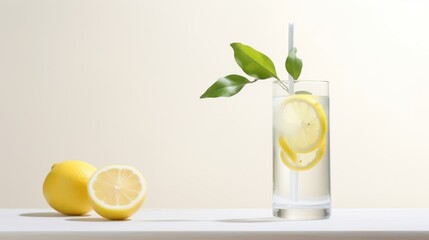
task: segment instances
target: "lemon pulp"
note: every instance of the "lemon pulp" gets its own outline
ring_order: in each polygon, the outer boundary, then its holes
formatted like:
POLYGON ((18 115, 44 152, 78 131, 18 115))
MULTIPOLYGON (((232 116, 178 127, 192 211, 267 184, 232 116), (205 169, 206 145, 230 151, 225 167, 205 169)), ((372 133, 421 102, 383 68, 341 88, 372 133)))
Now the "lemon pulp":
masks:
POLYGON ((291 150, 297 153, 309 153, 319 148, 324 141, 327 131, 327 118, 322 105, 311 95, 303 95, 300 94, 296 95, 292 95, 286 98, 281 104, 279 112, 281 115, 282 123, 283 127, 280 133, 286 140, 291 150))

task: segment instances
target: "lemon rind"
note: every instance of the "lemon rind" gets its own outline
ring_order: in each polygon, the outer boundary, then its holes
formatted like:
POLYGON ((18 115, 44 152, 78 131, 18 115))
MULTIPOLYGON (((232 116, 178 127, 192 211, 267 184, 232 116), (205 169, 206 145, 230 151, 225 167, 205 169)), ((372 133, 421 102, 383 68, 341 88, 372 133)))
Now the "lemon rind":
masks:
POLYGON ((321 146, 317 149, 317 151, 316 155, 313 160, 308 163, 308 164, 304 166, 300 166, 298 162, 298 157, 296 153, 292 151, 283 137, 279 137, 279 143, 281 147, 280 156, 281 159, 283 164, 290 169, 296 171, 304 171, 312 169, 315 166, 322 160, 325 154, 326 150, 326 141, 323 141, 321 146), (292 161, 288 161, 288 157, 290 160, 292 161))

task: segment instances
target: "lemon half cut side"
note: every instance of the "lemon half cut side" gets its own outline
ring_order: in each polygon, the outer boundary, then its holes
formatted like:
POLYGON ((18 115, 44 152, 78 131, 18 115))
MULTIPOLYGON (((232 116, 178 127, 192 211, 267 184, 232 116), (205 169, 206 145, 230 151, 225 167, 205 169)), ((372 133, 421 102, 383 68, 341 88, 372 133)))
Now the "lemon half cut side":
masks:
POLYGON ((282 123, 285 127, 282 129, 281 133, 286 139, 291 149, 297 153, 308 153, 317 149, 324 141, 327 131, 327 118, 322 105, 311 95, 304 95, 298 94, 289 96, 282 102, 280 111, 283 116, 284 122, 282 123))
POLYGON ((93 209, 100 215, 108 219, 117 220, 126 219, 136 212, 140 208, 144 201, 146 194, 146 181, 142 174, 136 169, 132 167, 123 165, 111 165, 98 170, 91 178, 88 184, 88 191, 93 209))

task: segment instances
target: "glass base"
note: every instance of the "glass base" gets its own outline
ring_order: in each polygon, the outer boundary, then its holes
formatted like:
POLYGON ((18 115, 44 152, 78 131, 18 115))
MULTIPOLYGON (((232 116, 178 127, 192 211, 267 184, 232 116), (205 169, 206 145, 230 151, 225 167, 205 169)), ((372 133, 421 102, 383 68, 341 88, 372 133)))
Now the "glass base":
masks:
POLYGON ((328 219, 330 216, 330 208, 298 208, 278 209, 274 208, 273 211, 273 216, 285 219, 286 220, 317 220, 328 219))

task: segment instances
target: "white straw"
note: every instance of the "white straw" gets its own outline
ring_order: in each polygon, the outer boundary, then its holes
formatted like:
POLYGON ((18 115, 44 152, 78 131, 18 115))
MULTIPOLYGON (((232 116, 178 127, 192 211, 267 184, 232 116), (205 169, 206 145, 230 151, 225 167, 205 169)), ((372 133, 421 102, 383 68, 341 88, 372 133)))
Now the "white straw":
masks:
POLYGON ((298 200, 298 172, 293 170, 289 170, 291 171, 290 178, 290 195, 293 202, 297 202, 298 200))
MULTIPOLYGON (((298 172, 293 170, 290 170, 290 188, 289 186, 290 191, 290 195, 292 199, 294 202, 298 201, 298 172)), ((294 23, 290 21, 288 31, 289 35, 288 40, 289 38, 288 45, 288 53, 293 49, 294 45, 294 23)), ((289 82, 289 93, 290 95, 294 94, 294 81, 293 77, 289 74, 288 78, 289 82)))
MULTIPOLYGON (((288 46, 288 54, 293 49, 294 45, 294 23, 292 22, 289 23, 288 34, 288 39, 289 37, 288 46)), ((294 80, 293 78, 289 73, 288 77, 289 83, 289 92, 291 95, 294 94, 294 80)))

